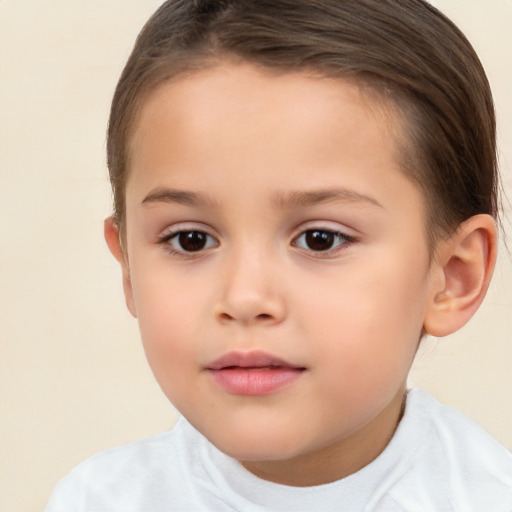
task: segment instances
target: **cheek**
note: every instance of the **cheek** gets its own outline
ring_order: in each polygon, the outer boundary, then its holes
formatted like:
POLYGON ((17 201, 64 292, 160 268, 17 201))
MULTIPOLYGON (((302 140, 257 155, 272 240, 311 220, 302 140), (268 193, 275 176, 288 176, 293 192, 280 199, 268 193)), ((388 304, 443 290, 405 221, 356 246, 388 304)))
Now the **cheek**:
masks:
POLYGON ((195 294, 180 287, 178 282, 166 279, 164 273, 154 272, 158 279, 150 279, 135 280, 133 284, 134 296, 143 346, 149 363, 160 385, 165 388, 171 374, 173 379, 179 379, 184 370, 194 365, 197 359, 195 351, 196 347, 194 342, 198 337, 197 331, 200 326, 201 306, 195 294))
POLYGON ((377 263, 354 265, 346 276, 332 277, 322 284, 322 294, 313 294, 308 304, 304 304, 301 329, 308 332, 308 338, 316 340, 314 356, 319 364, 329 365, 332 370, 326 373, 331 379, 328 390, 340 385, 340 380, 357 383, 362 394, 379 386, 389 386, 406 377, 417 347, 423 323, 425 303, 422 293, 425 288, 425 272, 405 272, 407 262, 386 258, 383 252, 377 263))

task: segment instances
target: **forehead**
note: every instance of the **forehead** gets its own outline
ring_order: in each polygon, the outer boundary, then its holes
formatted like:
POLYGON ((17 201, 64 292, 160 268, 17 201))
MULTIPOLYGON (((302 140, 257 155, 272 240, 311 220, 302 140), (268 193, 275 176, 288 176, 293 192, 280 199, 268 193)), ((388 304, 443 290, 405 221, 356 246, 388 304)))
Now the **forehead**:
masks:
MULTIPOLYGON (((366 145, 366 151, 372 151, 377 141, 387 146, 390 153, 399 162, 397 141, 402 139, 404 119, 392 102, 372 87, 348 79, 334 78, 302 72, 288 73, 259 68, 248 64, 231 64, 227 63, 172 79, 162 84, 145 99, 134 124, 130 141, 130 170, 137 167, 139 157, 148 157, 162 140, 154 138, 154 132, 168 133, 168 144, 179 144, 181 149, 185 149, 183 142, 188 138, 196 141, 196 149, 200 146, 204 150, 213 136, 221 137, 223 131, 230 132, 231 150, 243 143, 246 148, 252 144, 256 150, 262 132, 269 134, 277 130, 280 136, 274 139, 276 146, 286 147, 287 141, 300 139, 321 146, 326 134, 337 135, 346 139, 357 133, 357 143, 366 145), (346 119, 350 120, 348 127, 343 125, 346 119)), ((316 157, 321 158, 321 151, 317 151, 316 157)))
POLYGON ((405 178, 401 171, 398 144, 403 122, 396 109, 371 90, 349 80, 316 76, 304 73, 273 73, 248 65, 226 65, 207 69, 163 84, 146 99, 135 126, 131 143, 130 168, 127 186, 127 200, 135 194, 139 202, 143 200, 142 194, 159 187, 186 188, 196 187, 199 192, 213 192, 217 182, 233 185, 240 181, 237 191, 245 197, 254 196, 257 190, 273 188, 272 193, 286 193, 295 187, 325 189, 341 185, 361 193, 378 178, 381 189, 386 182, 405 178))

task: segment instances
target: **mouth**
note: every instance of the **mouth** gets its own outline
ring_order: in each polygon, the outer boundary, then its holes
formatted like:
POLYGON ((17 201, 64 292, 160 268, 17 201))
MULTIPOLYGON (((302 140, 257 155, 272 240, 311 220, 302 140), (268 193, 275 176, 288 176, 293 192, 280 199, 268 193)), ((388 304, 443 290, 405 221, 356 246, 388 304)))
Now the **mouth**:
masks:
POLYGON ((272 394, 293 383, 305 372, 306 368, 298 366, 261 351, 253 351, 249 352, 231 352, 210 363, 205 369, 211 376, 215 384, 225 391, 231 394, 253 396, 262 396, 272 394))

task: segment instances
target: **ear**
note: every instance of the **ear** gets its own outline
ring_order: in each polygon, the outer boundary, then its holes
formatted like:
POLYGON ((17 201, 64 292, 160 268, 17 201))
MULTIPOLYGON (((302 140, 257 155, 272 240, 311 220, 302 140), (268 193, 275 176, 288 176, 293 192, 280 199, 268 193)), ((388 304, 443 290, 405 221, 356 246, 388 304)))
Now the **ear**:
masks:
POLYGON ((460 225, 458 230, 450 239, 440 242, 433 264, 433 284, 424 322, 424 329, 427 333, 437 337, 445 336, 456 331, 466 324, 476 311, 484 299, 495 265, 497 246, 497 231, 494 219, 490 215, 481 214, 472 217, 460 225))
POLYGON ((111 216, 104 220, 104 236, 111 253, 119 263, 121 267, 122 273, 123 288, 127 307, 131 314, 135 317, 137 316, 133 297, 133 291, 127 257, 123 248, 118 226, 114 219, 111 216))

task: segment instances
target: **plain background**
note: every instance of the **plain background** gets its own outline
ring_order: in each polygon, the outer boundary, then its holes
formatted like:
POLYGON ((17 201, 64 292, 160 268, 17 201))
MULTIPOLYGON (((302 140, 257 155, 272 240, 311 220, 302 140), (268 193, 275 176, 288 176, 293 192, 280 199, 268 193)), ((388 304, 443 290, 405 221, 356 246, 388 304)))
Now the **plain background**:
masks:
MULTIPOLYGON (((119 271, 102 238, 102 221, 110 212, 110 194, 105 164, 105 129, 112 91, 140 27, 161 2, 156 0, 0 0, 0 511, 25 512, 41 510, 57 480, 81 460, 97 451, 171 428, 177 416, 160 391, 147 366, 138 337, 137 324, 124 309, 119 271)), ((455 406, 479 422, 503 443, 512 449, 512 266, 510 253, 502 248, 498 270, 484 306, 466 328, 452 337, 425 343, 411 376, 411 383, 426 388, 442 401, 455 406)), ((439 0, 435 3, 466 32, 484 63, 494 91, 499 119, 500 157, 506 190, 512 197, 512 2, 508 0, 439 0)), ((510 223, 505 224, 512 247, 510 223)))

